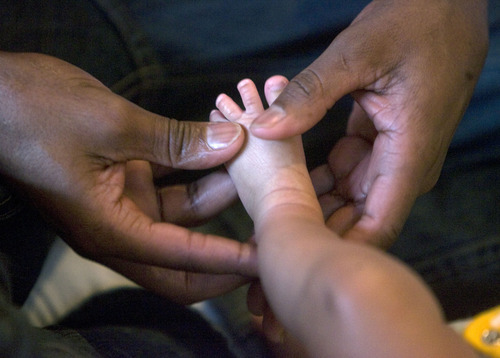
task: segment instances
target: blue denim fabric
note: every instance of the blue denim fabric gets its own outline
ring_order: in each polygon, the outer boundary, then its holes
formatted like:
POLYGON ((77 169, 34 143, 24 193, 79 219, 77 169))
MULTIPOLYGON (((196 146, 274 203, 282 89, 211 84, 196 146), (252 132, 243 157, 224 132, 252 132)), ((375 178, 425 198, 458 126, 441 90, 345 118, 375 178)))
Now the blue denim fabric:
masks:
POLYGON ((460 159, 460 153, 452 152, 441 177, 434 189, 418 199, 399 239, 391 249, 392 253, 399 257, 420 273, 425 280, 435 292, 442 304, 448 318, 453 319, 467 317, 487 308, 500 304, 500 158, 472 166, 468 168, 457 168, 452 161, 460 159))
MULTIPOLYGON (((326 48, 335 34, 347 26, 369 1, 365 0, 350 1, 302 0, 289 1, 285 0, 268 1, 260 0, 234 2, 230 0, 207 0, 202 2, 194 0, 172 0, 167 2, 159 0, 142 1, 138 0, 124 0, 129 6, 133 15, 141 25, 162 57, 172 64, 194 71, 193 67, 212 65, 232 59, 244 59, 260 54, 274 59, 278 65, 276 69, 288 71, 279 50, 290 48, 289 57, 285 60, 302 61, 303 56, 313 60, 316 53, 326 48), (317 38, 326 36, 326 42, 314 49, 315 54, 306 53, 312 47, 308 43, 318 44, 317 38), (300 42, 302 46, 291 47, 300 42)), ((260 63, 253 63, 250 70, 261 71, 260 63)))
POLYGON ((118 290, 95 297, 62 321, 59 325, 75 329, 104 357, 174 357, 185 358, 206 357, 229 358, 234 357, 224 336, 218 332, 203 318, 195 311, 184 306, 170 302, 161 297, 141 289, 135 289, 118 290))
POLYGON ((476 87, 474 95, 461 123, 455 135, 452 147, 469 146, 471 147, 478 146, 475 142, 483 143, 485 138, 496 138, 497 148, 490 147, 494 152, 489 155, 483 148, 483 155, 489 158, 498 157, 500 153, 498 146, 500 146, 500 105, 500 3, 497 1, 489 1, 489 33, 490 46, 483 71, 476 87))

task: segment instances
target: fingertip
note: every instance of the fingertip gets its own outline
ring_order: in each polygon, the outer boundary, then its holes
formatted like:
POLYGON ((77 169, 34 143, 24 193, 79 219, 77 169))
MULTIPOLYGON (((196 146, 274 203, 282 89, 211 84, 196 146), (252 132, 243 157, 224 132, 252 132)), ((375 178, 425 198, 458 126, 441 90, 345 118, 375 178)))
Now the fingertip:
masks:
POLYGON ((237 88, 239 92, 242 97, 244 103, 244 97, 248 96, 248 93, 258 96, 258 92, 257 88, 255 84, 251 79, 246 78, 242 80, 237 84, 237 88))
POLYGON ((393 228, 389 225, 385 226, 378 223, 371 217, 363 214, 352 227, 345 231, 342 235, 344 239, 353 242, 357 242, 363 244, 373 245, 382 249, 389 249, 396 239, 398 234, 398 230, 393 228))
POLYGON ((253 81, 252 80, 248 78, 243 78, 245 79, 240 80, 237 85, 238 90, 239 89, 247 85, 252 84, 253 84, 253 81))
POLYGON ((222 93, 218 95, 215 101, 215 104, 218 109, 220 104, 225 98, 229 97, 224 93, 222 93))
POLYGON ((362 215, 361 210, 356 204, 352 203, 344 203, 346 204, 336 209, 330 217, 326 220, 326 224, 328 228, 336 233, 346 239, 346 237, 356 224, 362 215))
MULTIPOLYGON (((328 156, 328 162, 335 179, 341 186, 343 179, 356 173, 365 173, 369 166, 373 148, 372 144, 364 139, 354 136, 340 138, 328 156)), ((350 185, 347 181, 344 185, 350 185)))
POLYGON ((335 183, 335 177, 332 171, 328 165, 326 164, 317 167, 310 171, 310 175, 313 186, 317 195, 322 195, 333 190, 335 183))

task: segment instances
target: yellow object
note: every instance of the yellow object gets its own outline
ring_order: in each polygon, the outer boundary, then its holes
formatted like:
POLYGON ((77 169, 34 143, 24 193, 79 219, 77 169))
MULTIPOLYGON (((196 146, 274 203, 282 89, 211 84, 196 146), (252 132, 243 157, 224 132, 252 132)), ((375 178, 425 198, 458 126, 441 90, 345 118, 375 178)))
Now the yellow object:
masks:
POLYGON ((470 324, 466 328, 463 335, 467 342, 473 346, 477 351, 489 357, 500 358, 500 306, 496 307, 481 313, 474 317, 470 324))

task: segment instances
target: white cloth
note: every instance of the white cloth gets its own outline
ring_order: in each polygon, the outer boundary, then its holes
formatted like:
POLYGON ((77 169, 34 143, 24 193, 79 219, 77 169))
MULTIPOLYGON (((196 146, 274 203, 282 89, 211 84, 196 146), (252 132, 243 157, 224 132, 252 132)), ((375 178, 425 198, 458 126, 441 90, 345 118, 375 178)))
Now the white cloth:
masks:
POLYGON ((39 277, 22 308, 30 321, 34 326, 41 327, 47 326, 55 323, 95 294, 122 287, 136 287, 135 283, 104 266, 84 258, 75 253, 71 248, 60 239, 56 239, 50 250, 39 277))

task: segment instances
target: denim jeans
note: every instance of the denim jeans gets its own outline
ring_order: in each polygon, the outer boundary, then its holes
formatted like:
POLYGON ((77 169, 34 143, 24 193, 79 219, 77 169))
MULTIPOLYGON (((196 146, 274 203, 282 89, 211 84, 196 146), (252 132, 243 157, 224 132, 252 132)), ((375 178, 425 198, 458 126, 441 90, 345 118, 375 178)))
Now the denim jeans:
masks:
MULTIPOLYGON (((154 112, 183 120, 206 120, 216 97, 221 91, 235 96, 235 85, 243 77, 253 78, 260 88, 267 77, 277 73, 292 77, 316 58, 332 40, 369 1, 303 1, 251 1, 209 0, 205 1, 75 0, 12 0, 3 2, 0 14, 0 49, 7 51, 31 51, 49 54, 67 61, 87 71, 117 93, 154 112)), ((458 130, 436 188, 418 200, 399 240, 390 251, 418 271, 438 296, 449 318, 463 317, 500 302, 500 211, 498 207, 500 196, 500 27, 498 6, 490 1, 491 47, 484 71, 471 104, 458 130)), ((91 356, 101 354, 107 349, 115 354, 121 349, 120 343, 137 336, 135 329, 143 323, 118 321, 96 330, 78 320, 68 321, 70 331, 59 329, 35 334, 14 307, 22 304, 35 280, 48 248, 55 235, 37 212, 0 182, 0 278, 4 294, 0 310, 6 312, 3 319, 24 330, 14 330, 29 349, 31 343, 50 342, 46 335, 58 341, 80 342, 69 346, 91 356), (111 336, 117 347, 102 343, 111 336)), ((343 134, 351 100, 346 98, 340 101, 320 124, 303 136, 310 168, 323 163, 336 140, 343 134)), ((158 346, 158 327, 149 327, 141 344, 147 345, 149 335, 158 346)), ((174 312, 183 311, 180 307, 169 306, 174 312)), ((159 334, 170 344, 172 338, 159 334)), ((132 302, 135 293, 126 292, 132 302)), ((238 231, 238 223, 228 231, 238 231)))

